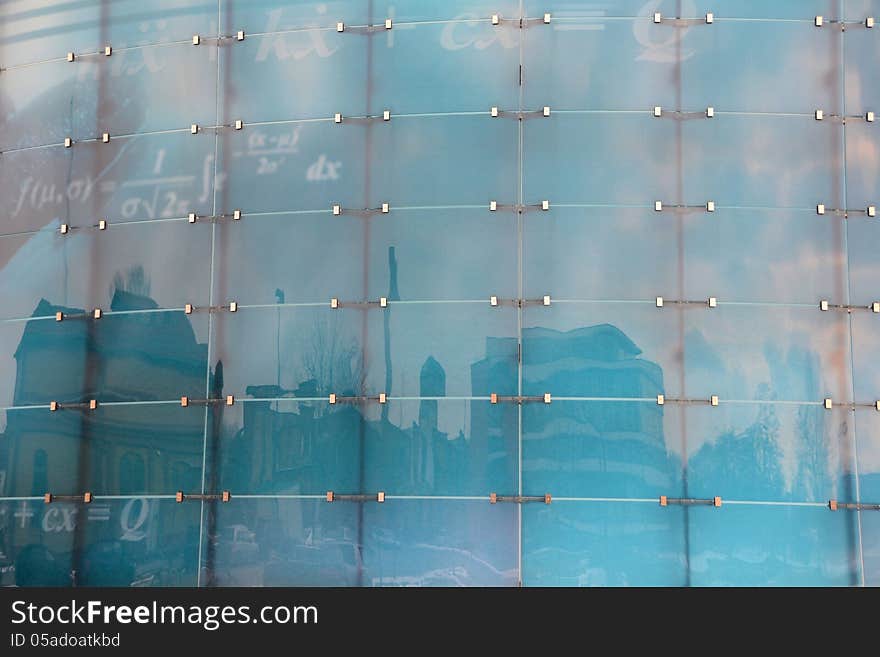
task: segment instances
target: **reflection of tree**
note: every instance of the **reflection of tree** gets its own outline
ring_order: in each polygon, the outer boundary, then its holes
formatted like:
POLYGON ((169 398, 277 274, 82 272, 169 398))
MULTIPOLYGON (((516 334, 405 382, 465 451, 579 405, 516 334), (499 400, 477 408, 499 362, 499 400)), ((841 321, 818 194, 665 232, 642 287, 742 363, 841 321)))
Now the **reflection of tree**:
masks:
POLYGON ((689 461, 688 475, 690 488, 695 491, 716 491, 721 484, 740 478, 748 478, 750 490, 755 499, 775 499, 785 491, 785 479, 781 469, 782 453, 779 443, 781 425, 774 408, 769 405, 762 407, 755 421, 740 432, 730 429, 720 431, 718 436, 704 444, 689 461))
POLYGON ((317 392, 319 396, 325 396, 332 392, 348 395, 359 394, 363 389, 365 375, 360 346, 356 341, 340 334, 337 323, 328 322, 326 318, 320 318, 315 321, 315 326, 303 352, 303 366, 309 378, 317 382, 317 392))
POLYGON ((835 439, 836 432, 830 427, 827 432, 823 426, 825 421, 824 410, 805 406, 798 409, 796 425, 796 454, 798 466, 797 479, 799 490, 795 492, 799 498, 806 500, 815 500, 824 499, 833 489, 832 474, 837 468, 837 451, 828 443, 835 439))

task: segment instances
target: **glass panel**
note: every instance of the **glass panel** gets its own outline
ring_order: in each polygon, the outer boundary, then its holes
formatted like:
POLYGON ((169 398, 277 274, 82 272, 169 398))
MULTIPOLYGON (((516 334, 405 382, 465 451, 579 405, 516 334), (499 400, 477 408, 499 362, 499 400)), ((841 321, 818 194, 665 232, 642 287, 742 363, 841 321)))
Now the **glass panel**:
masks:
POLYGON ((230 119, 240 118, 249 123, 310 118, 332 118, 337 111, 345 117, 362 116, 367 113, 368 47, 367 37, 351 34, 338 34, 335 30, 313 29, 251 36, 224 51, 222 70, 225 88, 224 101, 230 119))
POLYGON ((554 397, 590 397, 653 398, 661 392, 673 398, 681 394, 681 356, 678 335, 678 313, 672 309, 659 309, 643 303, 555 303, 550 307, 527 307, 523 312, 523 395, 542 395, 549 391, 554 397))
MULTIPOLYGON (((200 504, 196 502, 177 504, 174 499, 159 499, 144 497, 135 497, 122 500, 98 500, 86 506, 80 506, 77 518, 80 524, 85 515, 82 549, 74 554, 76 584, 80 586, 171 586, 194 587, 197 583, 196 565, 198 560, 200 504)), ((47 515, 55 508, 54 504, 47 508, 47 515)))
POLYGON ((40 500, 0 500, 0 586, 71 586, 73 582, 71 553, 73 549, 76 507, 65 504, 46 505, 40 500))
POLYGON ((407 21, 469 20, 488 19, 493 13, 508 18, 519 18, 518 0, 445 0, 441 3, 434 0, 374 0, 373 5, 373 22, 378 25, 388 16, 402 22, 407 21))
POLYGON ((427 367, 438 369, 436 391, 430 396, 488 396, 493 392, 503 395, 517 394, 517 318, 515 309, 508 307, 491 307, 487 301, 475 303, 449 304, 419 304, 393 303, 382 315, 375 309, 369 317, 367 352, 372 357, 373 366, 367 378, 367 390, 383 390, 397 396, 422 396, 420 374, 427 367))
MULTIPOLYGON (((853 27, 848 29, 845 35, 844 64, 846 73, 845 98, 848 114, 862 114, 870 110, 880 114, 880 91, 873 82, 880 60, 880 42, 875 34, 876 29, 863 29, 859 27, 853 27)), ((867 17, 874 17, 876 27, 880 14, 880 4, 875 0, 847 0, 843 4, 848 21, 864 22, 867 17)))
POLYGON ((531 494, 551 493, 555 497, 657 498, 661 495, 680 498, 683 492, 680 457, 681 409, 660 406, 653 402, 600 402, 555 400, 550 404, 528 404, 522 409, 523 487, 531 494))
MULTIPOLYGON (((513 405, 494 406, 485 401, 446 400, 434 398, 418 400, 391 400, 384 406, 373 403, 357 406, 342 403, 332 407, 325 401, 296 402, 292 400, 244 399, 233 407, 216 411, 213 418, 218 431, 215 450, 210 451, 208 466, 216 475, 217 489, 232 490, 236 496, 269 493, 323 495, 329 490, 344 494, 384 491, 389 495, 463 495, 488 496, 491 491, 516 491, 517 412, 513 405)), ((442 383, 442 371, 427 366, 421 375, 425 395, 442 383)))
POLYGON ((259 499, 233 498, 230 503, 211 505, 212 512, 205 515, 206 549, 202 556, 202 585, 215 586, 357 586, 363 582, 363 562, 361 554, 358 504, 345 502, 327 504, 322 495, 320 499, 263 498, 259 499))
POLYGON ((34 311, 34 315, 45 319, 26 321, 0 321, 0 347, 2 354, 0 361, 0 406, 46 405, 45 409, 36 412, 48 412, 48 403, 53 400, 64 402, 81 402, 86 381, 85 368, 88 342, 87 323, 83 321, 55 322, 54 317, 55 311, 82 312, 74 309, 61 308, 41 299, 39 306, 34 311))
POLYGON ((864 585, 872 587, 880 586, 880 513, 870 512, 862 514, 861 523, 861 529, 863 556, 864 585))
POLYGON ((573 203, 613 204, 653 206, 655 201, 673 199, 676 186, 675 167, 669 165, 675 151, 675 122, 655 119, 647 109, 644 113, 553 114, 548 118, 530 119, 524 126, 524 197, 527 203, 548 199, 555 205, 573 203))
POLYGON ((855 396, 855 400, 864 403, 869 403, 880 399, 880 371, 877 367, 876 362, 877 355, 880 351, 880 316, 873 313, 860 312, 852 315, 851 321, 852 331, 853 371, 855 396))
POLYGON ((115 47, 189 40, 193 34, 208 35, 217 35, 218 3, 211 0, 151 0, 147 11, 142 0, 114 0, 106 4, 110 15, 108 29, 110 39, 115 47))
POLYGON ((661 508, 658 503, 568 502, 554 500, 551 505, 529 505, 523 508, 523 583, 527 586, 685 586, 688 580, 685 549, 685 509, 676 507, 661 508))
MULTIPOLYGON (((880 413, 873 409, 858 409, 855 414, 855 434, 857 449, 860 501, 871 504, 880 503, 880 413)), ((871 512, 864 512, 863 517, 871 514, 871 512)))
POLYGON ((246 125, 243 130, 226 132, 220 141, 219 167, 228 173, 218 203, 230 212, 238 207, 246 213, 273 212, 296 210, 323 210, 329 213, 333 204, 339 204, 344 208, 362 208, 367 207, 364 188, 365 154, 365 126, 351 123, 335 124, 330 119, 326 121, 293 123, 277 125, 246 125))
POLYGON ((519 26, 507 24, 493 26, 488 19, 478 22, 399 25, 385 35, 374 35, 373 66, 379 74, 374 76, 371 95, 373 115, 384 109, 390 109, 392 114, 424 112, 487 112, 493 106, 509 110, 517 110, 519 94, 519 26))
POLYGON ((714 214, 703 212, 685 215, 682 220, 685 249, 685 290, 688 299, 701 300, 715 297, 720 301, 762 302, 818 304, 821 299, 846 299, 845 223, 810 210, 786 210, 717 208, 714 214))
POLYGON ((851 398, 850 344, 846 313, 820 311, 818 307, 799 307, 734 305, 719 303, 718 308, 696 307, 685 310, 685 337, 684 354, 688 397, 707 399, 714 393, 724 400, 775 400, 820 402, 827 397, 843 401, 851 398))
POLYGON ((851 412, 842 408, 829 411, 817 405, 810 406, 787 404, 722 404, 718 407, 700 406, 687 408, 688 472, 688 495, 703 500, 719 495, 725 500, 814 502, 826 503, 831 499, 855 501, 855 492, 851 477, 853 462, 853 425, 851 412))
POLYGON ((46 230, 28 234, 0 237, 0 295, 5 300, 0 312, 0 318, 28 318, 44 299, 55 305, 85 308, 108 308, 117 303, 117 298, 128 294, 143 296, 148 307, 182 308, 186 302, 206 305, 209 288, 208 271, 198 254, 210 254, 211 227, 206 224, 189 225, 184 221, 121 224, 111 225, 106 231, 90 230, 74 231, 66 235, 46 230))
MULTIPOLYGON (((819 108, 840 110, 834 104, 839 85, 841 31, 832 27, 820 30, 811 22, 816 15, 802 11, 799 17, 805 21, 731 21, 723 19, 726 14, 742 15, 742 8, 751 11, 746 16, 757 14, 758 7, 728 2, 721 8, 707 0, 706 5, 719 19, 716 24, 682 28, 681 44, 683 108, 693 111, 704 110, 711 105, 716 111, 737 112, 774 112, 808 114, 819 108)), ((678 28, 660 26, 669 32, 678 28)))
POLYGON ((101 7, 94 3, 72 3, 67 0, 20 0, 0 3, 0 59, 5 67, 57 58, 65 58, 68 52, 95 52, 99 49, 101 7))
MULTIPOLYGON (((554 110, 638 110, 649 112, 654 106, 673 107, 676 99, 675 76, 677 31, 642 20, 603 20, 602 15, 618 13, 613 6, 607 12, 597 3, 590 3, 589 8, 579 11, 574 7, 553 15, 551 24, 531 26, 525 33, 524 105, 531 110, 548 105, 554 110)), ((543 16, 544 8, 539 13, 530 15, 543 16)))
MULTIPOLYGON (((349 25, 366 25, 369 21, 369 4, 359 0, 298 0, 294 2, 287 0, 237 0, 223 5, 224 24, 230 26, 229 31, 243 29, 249 34, 277 32, 308 27, 335 28, 337 22, 341 21, 349 25)), ((360 39, 355 35, 354 40, 360 39)))
POLYGON ((830 512, 826 505, 813 507, 734 505, 725 504, 722 508, 701 507, 690 509, 691 583, 696 586, 845 586, 857 583, 855 514, 830 512))
MULTIPOLYGON (((392 400, 381 410, 375 406, 366 407, 364 482, 363 491, 384 491, 389 495, 469 495, 488 498, 490 492, 506 493, 517 491, 517 411, 514 405, 493 405, 486 401, 447 400, 426 398, 421 400, 392 400)), ((420 374, 421 393, 426 396, 442 390, 443 371, 434 360, 424 366, 420 374)))
POLYGON ((5 355, 0 366, 0 405, 47 405, 51 401, 77 403, 95 399, 101 402, 158 400, 178 400, 182 395, 204 399, 207 347, 207 315, 187 316, 181 311, 150 312, 150 300, 137 294, 117 294, 110 309, 119 314, 107 313, 98 321, 81 317, 92 310, 54 306, 43 299, 35 312, 46 319, 0 322, 0 344, 5 355), (57 311, 76 316, 57 323, 54 318, 57 311))
POLYGON ((488 500, 392 500, 382 504, 366 504, 363 509, 364 586, 513 586, 517 585, 516 530, 517 512, 514 504, 489 504, 488 500))
POLYGON ((374 206, 383 202, 390 202, 391 206, 458 205, 466 204, 487 205, 493 200, 504 203, 515 203, 517 172, 517 121, 504 118, 491 118, 488 107, 484 116, 392 117, 392 121, 375 126, 371 155, 372 173, 371 195, 374 206))
MULTIPOLYGON (((839 207, 839 191, 842 186, 840 158, 842 139, 842 127, 832 121, 816 121, 813 116, 724 116, 688 122, 682 127, 683 135, 685 197, 690 202, 701 204, 713 199, 718 206, 744 206, 814 208, 821 203, 829 207, 839 207)), ((674 142, 669 140, 668 153, 674 153, 674 142)))
MULTIPOLYGON (((880 187, 877 182, 880 178, 880 125, 880 110, 875 110, 877 117, 873 123, 855 121, 846 123, 846 182, 847 204, 849 209, 863 210, 870 206, 880 206, 880 187)), ((860 219, 856 216, 854 222, 860 219)))
POLYGON ((10 156, 9 150, 51 144, 62 144, 66 137, 84 138, 95 136, 98 110, 97 85, 94 78, 98 71, 95 59, 76 62, 76 66, 65 61, 59 61, 40 64, 38 68, 26 67, 4 70, 2 80, 3 112, 0 119, 0 147, 4 152, 3 159, 10 156))
POLYGON ((115 135, 164 130, 183 129, 188 133, 192 123, 203 125, 216 125, 217 55, 216 47, 195 47, 190 43, 117 51, 108 60, 105 56, 87 81, 96 86, 98 101, 98 122, 96 130, 93 120, 86 123, 76 134, 93 136, 105 132, 115 135))
POLYGON ((4 234, 39 229, 45 226, 55 229, 62 222, 74 227, 95 226, 101 217, 111 222, 186 217, 189 211, 208 216, 211 212, 213 194, 211 174, 215 140, 206 134, 192 136, 187 129, 186 134, 157 134, 111 139, 110 143, 81 143, 68 150, 61 146, 6 153, 0 160, 0 195, 10 200, 11 212, 4 218, 0 228, 4 234))
POLYGON ((678 241, 674 214, 657 214, 648 208, 583 208, 559 207, 551 204, 550 213, 537 212, 525 214, 523 224, 523 282, 526 299, 538 299, 549 293, 553 299, 626 300, 650 299, 674 289, 677 284, 678 263, 676 257, 678 241), (625 253, 625 265, 620 261, 625 253))
POLYGON ((872 219, 866 219, 862 217, 855 217, 846 222, 847 248, 849 259, 849 280, 852 303, 856 305, 867 305, 876 300, 880 301, 880 291, 876 282, 880 279, 880 260, 877 256, 880 251, 880 223, 872 219))
POLYGON ((254 304, 309 302, 326 303, 333 297, 345 300, 386 297, 392 300, 465 299, 487 301, 492 294, 510 300, 516 296, 516 219, 514 213, 490 213, 487 208, 419 211, 398 210, 369 219, 354 215, 328 217, 325 213, 252 217, 218 227, 215 292, 222 296, 254 304), (314 249, 315 244, 328 244, 328 249, 314 249), (494 254, 491 263, 486 262, 486 253, 494 254))
POLYGON ((608 2, 585 3, 578 0, 524 0, 525 12, 530 16, 542 16, 544 12, 553 12, 554 19, 570 16, 598 15, 621 16, 638 16, 650 18, 656 10, 668 17, 676 15, 676 8, 680 4, 682 17, 702 17, 707 12, 714 12, 716 17, 804 19, 812 23, 815 14, 824 14, 828 18, 838 15, 832 10, 838 0, 774 0, 770 2, 763 0, 725 0, 720 8, 717 0, 615 0, 608 2))

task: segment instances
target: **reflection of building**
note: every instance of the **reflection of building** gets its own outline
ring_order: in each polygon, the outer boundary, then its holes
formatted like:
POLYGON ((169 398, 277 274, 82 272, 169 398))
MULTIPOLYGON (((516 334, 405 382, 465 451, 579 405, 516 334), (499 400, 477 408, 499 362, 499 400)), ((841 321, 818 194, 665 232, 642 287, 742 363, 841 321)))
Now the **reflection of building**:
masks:
MULTIPOLYGON (((111 313, 99 321, 71 319, 58 323, 50 319, 28 321, 15 354, 17 372, 14 396, 15 407, 37 405, 43 408, 7 410, 7 428, 0 440, 0 464, 7 472, 3 496, 73 495, 83 493, 132 495, 200 489, 204 413, 167 405, 105 405, 117 401, 175 399, 167 392, 203 388, 207 363, 207 345, 197 343, 189 318, 179 312, 129 312, 156 309, 156 303, 147 297, 117 290, 112 298, 111 313), (78 403, 95 398, 102 402, 96 411, 63 410, 64 403, 78 403), (60 411, 52 413, 45 408, 52 399, 63 403, 60 411)), ((28 525, 11 523, 5 532, 7 545, 0 546, 7 557, 18 553, 23 545, 37 541, 52 550, 70 551, 75 527, 68 525, 63 532, 41 533, 40 516, 50 511, 36 504, 28 525)), ((102 517, 99 524, 87 527, 88 551, 104 541, 117 539, 120 532, 117 518, 102 517)), ((175 513, 152 520, 161 525, 162 542, 173 543, 175 536, 199 531, 197 527, 175 526, 175 513)), ((51 318, 58 310, 73 316, 86 314, 83 310, 55 306, 42 299, 33 316, 51 318)), ((127 550, 156 548, 130 541, 122 546, 127 550)), ((161 532, 156 528, 144 540, 157 542, 161 532)))

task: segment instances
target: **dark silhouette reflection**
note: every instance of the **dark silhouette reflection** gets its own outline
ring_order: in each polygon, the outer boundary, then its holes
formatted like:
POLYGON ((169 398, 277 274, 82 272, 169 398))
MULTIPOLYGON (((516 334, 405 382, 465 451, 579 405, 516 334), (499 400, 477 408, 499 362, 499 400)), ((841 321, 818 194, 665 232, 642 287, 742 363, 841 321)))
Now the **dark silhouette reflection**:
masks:
POLYGON ((87 506, 64 503, 0 502, 0 564, 4 583, 39 585, 60 568, 68 585, 188 584, 195 575, 199 524, 189 511, 166 506, 166 502, 136 497, 149 494, 171 495, 178 490, 200 490, 205 414, 169 404, 112 406, 115 401, 172 400, 180 396, 179 390, 204 391, 207 346, 197 342, 192 325, 183 313, 149 311, 158 307, 151 298, 125 290, 118 279, 109 310, 131 314, 108 315, 98 321, 71 318, 59 323, 51 319, 58 310, 71 317, 87 313, 84 309, 62 308, 42 299, 32 315, 50 318, 27 322, 15 353, 16 375, 13 406, 42 405, 35 409, 13 408, 6 412, 6 429, 0 436, 0 471, 5 472, 2 495, 11 496, 82 494, 133 496, 128 500, 99 501, 87 506), (97 410, 63 409, 64 403, 77 403, 90 399, 102 400, 97 410), (63 410, 52 413, 45 408, 49 400, 61 401, 63 410), (43 560, 45 568, 32 565, 43 560))

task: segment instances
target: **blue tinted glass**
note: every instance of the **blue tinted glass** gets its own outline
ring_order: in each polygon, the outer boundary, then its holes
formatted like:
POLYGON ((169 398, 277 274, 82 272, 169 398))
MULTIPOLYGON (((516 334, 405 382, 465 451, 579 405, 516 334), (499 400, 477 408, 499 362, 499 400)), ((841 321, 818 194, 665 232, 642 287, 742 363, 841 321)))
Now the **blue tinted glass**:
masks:
POLYGON ((0 500, 0 537, 0 561, 3 567, 0 571, 0 582, 4 586, 69 586, 74 585, 72 555, 76 524, 75 506, 64 504, 45 505, 42 499, 28 500, 0 500))
POLYGON ((745 505, 727 505, 720 508, 702 507, 691 510, 689 542, 690 546, 691 583, 696 586, 844 586, 858 583, 856 556, 858 536, 855 525, 856 515, 848 512, 830 512, 825 504, 812 507, 745 505))
POLYGON ((538 493, 549 493, 555 497, 584 497, 657 498, 661 495, 680 498, 683 494, 680 455, 682 427, 681 409, 659 406, 656 402, 582 401, 556 400, 549 404, 530 404, 522 409, 523 447, 523 485, 526 490, 538 493))
POLYGON ((765 307, 719 303, 718 308, 694 307, 685 311, 684 354, 688 396, 705 400, 715 393, 725 400, 775 400, 821 402, 826 398, 845 401, 851 397, 850 343, 847 318, 844 313, 819 311, 819 307, 765 307))
POLYGON ((880 299, 880 291, 876 282, 880 279, 880 260, 875 256, 880 250, 880 223, 863 217, 855 217, 846 224, 847 247, 851 298, 853 303, 857 305, 867 304, 880 299))
MULTIPOLYGON (((82 525, 83 545, 74 555, 76 585, 97 587, 108 586, 173 586, 194 587, 197 583, 200 506, 198 502, 176 503, 173 498, 132 497, 119 500, 96 500, 90 504, 77 506, 76 522, 82 525)), ((57 506, 54 502, 48 509, 47 513, 57 506)))
POLYGON ((656 200, 671 202, 675 192, 675 169, 668 164, 675 154, 675 122, 652 118, 650 109, 637 113, 605 113, 585 114, 551 113, 551 117, 530 119, 524 126, 524 195, 526 202, 532 203, 547 199, 554 204, 578 203, 639 205, 652 207, 656 200), (594 157, 597 152, 604 153, 601 158, 594 157))
POLYGON ((523 509, 523 583, 527 586, 683 586, 688 584, 685 531, 685 515, 688 511, 679 507, 660 507, 657 502, 579 502, 555 501, 550 505, 531 505, 523 509))
POLYGON ((846 188, 848 209, 864 211, 868 206, 877 207, 880 203, 880 189, 877 182, 880 177, 880 122, 880 111, 875 110, 877 118, 872 124, 865 121, 852 121, 847 123, 846 130, 846 188))
POLYGON ((366 93, 368 73, 367 41, 357 35, 338 34, 335 30, 307 29, 250 36, 225 51, 221 67, 225 88, 225 109, 230 117, 244 119, 248 123, 313 118, 332 118, 337 111, 346 117, 361 116, 367 114, 366 93), (298 93, 297 90, 308 88, 310 93, 298 93))
POLYGON ((367 126, 348 122, 336 124, 329 117, 326 121, 289 123, 272 125, 245 125, 243 130, 226 132, 220 140, 218 165, 228 173, 223 189, 217 200, 218 206, 227 210, 240 209, 246 213, 274 212, 296 210, 321 210, 330 213, 332 205, 338 204, 345 209, 362 209, 368 206, 364 191, 365 137, 367 126))
POLYGON ((862 402, 873 402, 880 398, 880 373, 871 361, 880 348, 880 316, 874 313, 861 312, 853 315, 851 324, 852 332, 853 370, 855 400, 862 402))
POLYGON ((682 389, 679 328, 679 311, 671 308, 655 308, 653 303, 555 303, 548 307, 527 307, 523 313, 523 395, 542 395, 548 392, 557 397, 608 397, 653 399, 661 393, 671 397, 679 395, 682 389))
POLYGON ((793 303, 818 304, 821 299, 845 299, 845 257, 844 234, 847 228, 843 221, 817 214, 815 209, 797 210, 741 209, 717 207, 713 214, 702 210, 684 216, 682 230, 685 249, 684 262, 685 291, 688 299, 707 299, 714 296, 720 301, 793 303))
MULTIPOLYGON (((230 3, 224 3, 222 7, 224 25, 228 27, 229 33, 243 29, 249 34, 257 34, 288 31, 306 28, 335 28, 338 21, 350 25, 366 25, 369 21, 369 5, 361 0, 297 0, 293 3, 289 0, 237 0, 230 3)), ((350 35, 355 41, 360 38, 356 35, 350 35)))
POLYGON ((830 499, 855 501, 855 490, 852 478, 854 454, 852 413, 843 409, 829 411, 817 405, 721 403, 718 407, 703 406, 687 408, 688 474, 688 491, 693 497, 705 499, 720 496, 724 499, 826 503, 830 499))
POLYGON ((94 3, 71 3, 66 0, 22 0, 14 2, 5 2, 0 5, 0 58, 6 67, 66 57, 67 52, 97 52, 100 47, 100 29, 101 7, 94 3))
POLYGON ((260 498, 245 499, 233 497, 231 503, 211 505, 211 512, 206 515, 203 530, 206 542, 202 555, 203 585, 226 586, 359 586, 364 582, 364 568, 360 539, 361 533, 358 504, 345 502, 327 503, 322 495, 320 499, 260 498))
POLYGON ((383 504, 370 503, 364 507, 363 521, 364 575, 363 584, 369 586, 511 586, 517 585, 516 530, 516 505, 504 504, 491 505, 487 500, 391 500, 383 504))
POLYGON ((375 69, 382 72, 372 81, 371 102, 374 114, 385 108, 397 113, 441 112, 487 112, 492 105, 504 109, 516 109, 518 101, 519 30, 517 26, 506 24, 494 27, 487 19, 479 22, 439 23, 400 25, 386 34, 374 37, 372 56, 375 69))
POLYGON ((181 308, 187 303, 206 305, 209 289, 208 273, 201 263, 201 256, 211 252, 211 228, 204 224, 189 225, 185 221, 118 224, 110 224, 105 230, 89 227, 62 235, 56 230, 0 237, 0 258, 5 264, 0 273, 0 283, 5 301, 0 313, 1 318, 22 318, 31 316, 42 299, 61 306, 105 309, 111 306, 117 290, 147 295, 152 301, 150 307, 181 308))
POLYGON ((525 215, 523 226, 523 273, 525 297, 537 299, 549 293, 556 299, 623 300, 650 299, 675 288, 678 272, 678 233, 675 216, 671 214, 659 215, 649 208, 583 208, 559 207, 551 204, 550 213, 532 212, 525 215), (626 276, 620 276, 622 253, 626 254, 626 276))
MULTIPOLYGON (((880 439, 878 439, 878 430, 880 430, 880 414, 876 409, 867 408, 858 410, 855 414, 855 437, 857 449, 856 455, 858 468, 860 501, 868 503, 879 503, 880 497, 880 439)), ((862 516, 871 514, 867 512, 862 516)))
POLYGON ((398 117, 375 127, 370 154, 372 184, 370 190, 373 207, 387 201, 393 206, 458 205, 488 205, 491 200, 510 204, 516 200, 517 144, 516 120, 501 117, 491 118, 488 107, 482 116, 468 116, 398 117))
POLYGON ((396 20, 409 22, 418 21, 467 21, 488 20, 494 13, 504 18, 518 19, 519 13, 518 0, 446 0, 442 3, 431 0, 374 0, 373 4, 373 24, 383 23, 386 17, 391 17, 396 20))

